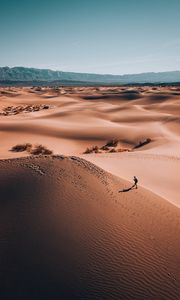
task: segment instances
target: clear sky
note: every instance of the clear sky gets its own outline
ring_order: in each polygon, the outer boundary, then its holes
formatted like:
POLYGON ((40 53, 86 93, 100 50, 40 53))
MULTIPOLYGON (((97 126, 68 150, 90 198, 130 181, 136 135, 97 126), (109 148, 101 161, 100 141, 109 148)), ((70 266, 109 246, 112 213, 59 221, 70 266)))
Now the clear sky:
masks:
POLYGON ((156 71, 180 70, 180 0, 0 0, 0 66, 23 66, 43 68, 50 68, 56 70, 98 73, 106 73, 117 74, 136 73, 156 71))

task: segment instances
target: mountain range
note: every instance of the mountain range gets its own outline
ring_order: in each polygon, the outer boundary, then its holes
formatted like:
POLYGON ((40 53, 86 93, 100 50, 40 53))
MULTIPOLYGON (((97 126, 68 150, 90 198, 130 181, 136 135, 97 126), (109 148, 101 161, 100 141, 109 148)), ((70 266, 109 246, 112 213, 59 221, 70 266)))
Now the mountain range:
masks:
POLYGON ((51 84, 65 84, 69 85, 78 84, 92 85, 94 84, 101 85, 99 84, 111 85, 115 84, 119 85, 124 84, 143 84, 147 83, 151 84, 170 83, 180 83, 180 71, 159 72, 157 73, 152 72, 150 73, 130 74, 122 75, 115 75, 107 74, 103 75, 99 74, 79 73, 71 72, 55 71, 48 69, 41 69, 21 67, 15 67, 11 68, 7 67, 0 67, 0 84, 15 84, 13 85, 25 84, 25 85, 35 83, 40 85, 51 84))

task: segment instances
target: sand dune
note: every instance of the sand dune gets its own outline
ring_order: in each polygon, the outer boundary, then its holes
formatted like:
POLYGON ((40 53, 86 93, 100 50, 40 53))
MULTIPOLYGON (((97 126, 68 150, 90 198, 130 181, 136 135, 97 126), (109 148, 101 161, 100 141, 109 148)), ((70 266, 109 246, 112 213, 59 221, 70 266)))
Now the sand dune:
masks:
MULTIPOLYGON (((179 177, 178 175, 180 171, 180 157, 170 156, 155 153, 140 151, 137 153, 125 153, 109 154, 102 154, 98 156, 94 154, 86 155, 81 156, 110 172, 127 180, 132 180, 133 175, 137 175, 140 181, 140 185, 150 190, 168 200, 174 204, 179 207, 180 205, 180 200, 179 177)), ((173 145, 174 148, 178 145, 173 145)))
MULTIPOLYGON (((60 122, 64 120, 59 119, 68 116, 68 122, 71 120, 78 121, 82 124, 80 117, 83 118, 91 117, 96 118, 96 123, 103 119, 112 122, 119 122, 121 125, 129 122, 142 124, 141 122, 149 121, 153 122, 162 122, 165 120, 171 121, 177 113, 177 109, 179 106, 179 98, 175 100, 173 97, 178 98, 169 93, 157 95, 156 96, 149 94, 149 92, 138 93, 140 100, 128 101, 125 96, 129 93, 136 95, 137 92, 133 90, 128 92, 118 90, 118 87, 112 94, 108 93, 108 98, 106 98, 107 92, 100 92, 96 98, 100 96, 101 101, 84 100, 85 96, 83 95, 89 93, 89 98, 91 99, 96 96, 93 96, 94 90, 89 88, 85 89, 81 92, 76 90, 76 94, 68 93, 68 90, 65 96, 58 93, 52 98, 48 98, 47 96, 50 92, 45 90, 43 93, 29 93, 29 90, 25 88, 17 91, 17 95, 14 94, 13 98, 9 96, 9 94, 1 96, 0 107, 4 107, 10 104, 13 105, 24 105, 31 104, 35 105, 46 104, 53 105, 55 108, 45 112, 38 112, 35 114, 27 114, 23 116, 19 115, 15 117, 14 121, 24 120, 28 119, 32 120, 36 119, 43 118, 43 125, 46 118, 51 120, 55 118, 60 122), (164 96, 166 100, 161 101, 158 105, 158 98, 160 98, 164 96), (116 102, 110 103, 115 97, 116 102), (119 113, 123 110, 123 114, 119 113), (122 100, 118 101, 120 97, 122 100)), ((2 119, 2 122, 8 122, 9 120, 2 119)), ((116 123, 114 126, 118 126, 116 123)))
MULTIPOLYGON (((94 145, 101 146, 109 140, 113 138, 118 138, 123 147, 132 148, 142 140, 147 138, 151 138, 152 142, 142 148, 136 150, 133 162, 133 170, 130 166, 129 154, 121 156, 115 154, 110 158, 108 157, 109 166, 108 170, 122 176, 127 173, 126 169, 130 170, 126 179, 128 179, 132 171, 138 174, 139 152, 143 154, 144 168, 152 163, 147 154, 158 155, 157 159, 162 156, 175 157, 177 172, 173 172, 172 176, 168 179, 177 182, 179 167, 180 147, 180 118, 179 113, 180 101, 178 88, 158 87, 154 88, 148 87, 126 88, 128 87, 89 87, 85 88, 81 87, 58 88, 60 89, 46 88, 0 88, 0 110, 8 106, 39 105, 49 105, 51 109, 8 116, 0 116, 0 135, 1 139, 0 152, 0 158, 7 158, 27 155, 23 153, 18 154, 8 151, 13 147, 15 143, 30 143, 35 144, 40 143, 54 150, 55 154, 80 155, 84 152, 86 148, 94 145), (122 163, 122 157, 126 157, 123 170, 115 161, 122 163), (122 170, 121 174, 113 169, 117 167, 122 170)), ((166 193, 160 193, 167 188, 162 181, 162 186, 155 191, 164 197, 168 198, 171 202, 180 204, 178 197, 179 189, 176 184, 172 193, 172 187, 166 197, 166 193), (176 194, 174 199, 174 190, 176 194)), ((164 178, 164 173, 167 174, 167 182, 169 166, 164 158, 163 168, 159 170, 157 178, 154 168, 152 171, 154 181, 159 183, 160 177, 164 178)), ((148 188, 153 188, 154 183, 149 182, 149 176, 144 170, 140 179, 143 185, 148 188)), ((99 160, 96 156, 95 163, 103 167, 102 156, 99 160)), ((104 161, 104 166, 107 165, 105 156, 104 161)), ((87 159, 91 159, 90 155, 87 159)))
POLYGON ((180 275, 179 271, 180 251, 179 235, 180 231, 180 191, 179 184, 180 162, 180 96, 178 87, 115 87, 5 88, 0 87, 0 187, 1 195, 0 258, 0 288, 2 299, 113 299, 168 299, 180 299, 180 275), (10 151, 13 146, 24 143, 41 144, 54 151, 55 156, 39 157, 30 156, 29 151, 17 152, 10 151), (117 139, 120 149, 127 148, 131 152, 109 153, 83 154, 87 147, 97 146, 101 147, 113 139, 117 139), (119 189, 128 188, 132 183, 133 174, 139 178, 139 188, 125 193, 118 193, 119 189), (149 138, 149 143, 137 148, 133 148, 149 138), (72 156, 63 158, 60 154, 72 156), (9 112, 3 115, 4 110, 9 112))
POLYGON ((86 148, 94 145, 101 146, 109 140, 113 138, 118 138, 123 147, 132 148, 141 141, 151 137, 152 142, 142 148, 136 149, 132 156, 126 153, 122 155, 116 154, 109 156, 94 157, 89 156, 86 158, 116 174, 129 180, 134 175, 131 173, 139 174, 141 183, 144 187, 149 188, 175 204, 180 205, 179 198, 179 189, 177 185, 177 181, 180 165, 179 161, 180 153, 180 118, 179 113, 180 101, 178 88, 158 87, 154 88, 148 87, 127 88, 123 87, 89 87, 85 88, 81 87, 58 88, 60 89, 46 88, 0 88, 0 111, 8 106, 41 105, 48 105, 51 109, 44 110, 7 116, 0 116, 0 135, 1 139, 0 152, 1 158, 12 158, 28 154, 24 153, 13 153, 9 151, 16 143, 30 143, 35 144, 40 143, 55 151, 53 153, 69 155, 82 155, 86 148), (175 162, 172 166, 171 176, 168 175, 170 166, 166 157, 173 157, 175 162), (155 163, 150 171, 146 172, 147 166, 151 166, 152 161, 149 154, 156 155, 155 163), (140 175, 138 170, 140 161, 144 169, 140 175), (161 165, 157 173, 155 170, 155 165, 161 165), (160 179, 163 178, 166 173, 166 184, 160 179), (140 157, 143 151, 143 158, 139 161, 139 153, 140 157), (154 190, 155 182, 158 182, 156 190, 154 190), (174 164, 178 170, 175 172, 174 164), (149 178, 149 174, 153 174, 149 178))
POLYGON ((1 241, 0 250, 1 254, 0 271, 2 277, 0 290, 4 300, 14 298, 23 299, 148 299, 178 299, 180 292, 180 275, 178 266, 179 258, 180 212, 175 207, 162 198, 143 188, 126 193, 120 193, 116 192, 130 183, 117 178, 88 162, 75 157, 34 157, 0 161, 1 217, 0 237, 1 241))

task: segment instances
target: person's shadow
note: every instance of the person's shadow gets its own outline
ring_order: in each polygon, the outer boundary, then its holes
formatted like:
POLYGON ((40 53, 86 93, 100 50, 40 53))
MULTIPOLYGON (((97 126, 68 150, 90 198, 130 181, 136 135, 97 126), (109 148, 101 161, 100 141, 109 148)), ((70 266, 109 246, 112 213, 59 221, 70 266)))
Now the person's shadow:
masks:
POLYGON ((118 191, 120 192, 126 192, 130 191, 134 189, 137 189, 137 186, 135 185, 131 186, 130 188, 126 188, 121 190, 118 191))

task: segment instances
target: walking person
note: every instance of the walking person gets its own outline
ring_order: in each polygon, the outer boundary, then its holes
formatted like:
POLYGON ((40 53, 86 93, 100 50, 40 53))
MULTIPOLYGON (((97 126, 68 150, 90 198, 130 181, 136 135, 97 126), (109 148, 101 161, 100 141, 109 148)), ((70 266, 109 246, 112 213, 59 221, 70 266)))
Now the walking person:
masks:
POLYGON ((134 183, 131 187, 122 189, 122 190, 117 191, 120 192, 127 192, 133 189, 133 188, 137 188, 135 189, 139 188, 137 186, 138 180, 136 176, 134 176, 133 179, 134 183))
POLYGON ((134 186, 137 190, 138 187, 137 186, 138 180, 136 176, 134 176, 133 179, 134 183, 132 187, 133 188, 134 186))

